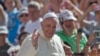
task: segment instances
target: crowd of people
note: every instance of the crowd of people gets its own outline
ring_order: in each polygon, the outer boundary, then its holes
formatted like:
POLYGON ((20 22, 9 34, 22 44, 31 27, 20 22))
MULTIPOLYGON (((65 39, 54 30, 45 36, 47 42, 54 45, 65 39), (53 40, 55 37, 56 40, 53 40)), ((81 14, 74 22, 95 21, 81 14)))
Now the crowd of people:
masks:
POLYGON ((87 1, 81 0, 0 0, 0 56, 100 56, 100 0, 85 0, 87 1))

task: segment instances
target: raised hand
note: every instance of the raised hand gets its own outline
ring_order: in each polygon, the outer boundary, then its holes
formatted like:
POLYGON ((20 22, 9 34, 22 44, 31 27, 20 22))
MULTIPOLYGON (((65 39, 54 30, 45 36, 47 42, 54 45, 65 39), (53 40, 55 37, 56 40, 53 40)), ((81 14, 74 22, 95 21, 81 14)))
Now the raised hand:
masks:
POLYGON ((80 53, 80 46, 79 46, 81 38, 82 38, 82 33, 78 33, 76 39, 76 41, 77 53, 80 53))
POLYGON ((32 35, 32 42, 34 48, 35 46, 36 50, 38 45, 38 41, 39 35, 38 30, 34 30, 33 34, 32 35))
POLYGON ((72 51, 70 47, 66 45, 64 45, 64 48, 66 56, 72 56, 72 51))

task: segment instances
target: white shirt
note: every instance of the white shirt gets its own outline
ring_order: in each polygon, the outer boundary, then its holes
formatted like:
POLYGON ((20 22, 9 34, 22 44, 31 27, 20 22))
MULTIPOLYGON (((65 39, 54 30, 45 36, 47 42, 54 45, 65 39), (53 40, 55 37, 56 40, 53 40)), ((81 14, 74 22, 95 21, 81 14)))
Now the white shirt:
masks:
POLYGON ((41 18, 40 18, 34 22, 30 21, 26 24, 24 31, 30 33, 30 34, 34 32, 35 29, 38 29, 36 30, 40 29, 41 25, 40 27, 40 21, 43 19, 41 18))

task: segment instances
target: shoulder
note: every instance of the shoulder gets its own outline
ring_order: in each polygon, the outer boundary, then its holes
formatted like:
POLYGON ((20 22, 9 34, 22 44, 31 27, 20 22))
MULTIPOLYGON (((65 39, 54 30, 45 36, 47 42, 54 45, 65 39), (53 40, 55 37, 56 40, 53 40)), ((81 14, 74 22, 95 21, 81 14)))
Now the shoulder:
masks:
POLYGON ((61 41, 60 37, 56 34, 54 34, 53 39, 59 41, 57 40, 61 41))

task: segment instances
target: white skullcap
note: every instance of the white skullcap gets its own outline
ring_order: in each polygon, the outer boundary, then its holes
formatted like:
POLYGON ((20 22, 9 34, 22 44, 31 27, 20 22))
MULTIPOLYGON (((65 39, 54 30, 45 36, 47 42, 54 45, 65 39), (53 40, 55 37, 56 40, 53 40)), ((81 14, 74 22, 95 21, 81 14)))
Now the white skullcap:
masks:
POLYGON ((59 21, 57 15, 53 12, 49 12, 47 13, 43 16, 43 20, 42 21, 46 20, 44 19, 53 18, 56 22, 57 20, 57 24, 59 21))

